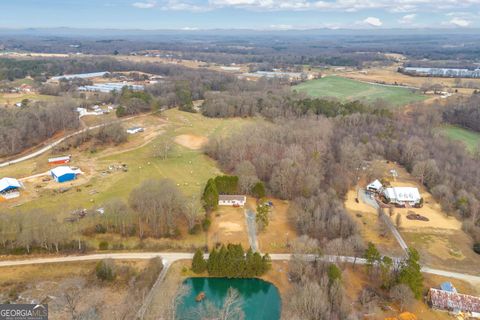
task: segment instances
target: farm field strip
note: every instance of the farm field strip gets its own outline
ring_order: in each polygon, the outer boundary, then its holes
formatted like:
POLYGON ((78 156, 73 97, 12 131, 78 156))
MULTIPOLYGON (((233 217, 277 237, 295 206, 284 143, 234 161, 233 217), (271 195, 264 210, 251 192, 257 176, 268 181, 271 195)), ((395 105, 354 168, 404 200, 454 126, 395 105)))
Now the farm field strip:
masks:
POLYGON ((323 78, 309 81, 300 84, 293 87, 293 89, 307 94, 316 98, 336 98, 345 101, 364 100, 372 103, 378 99, 382 99, 395 106, 399 106, 414 102, 426 100, 426 96, 419 94, 408 88, 402 87, 398 87, 369 83, 354 80, 336 76, 328 76, 323 78))

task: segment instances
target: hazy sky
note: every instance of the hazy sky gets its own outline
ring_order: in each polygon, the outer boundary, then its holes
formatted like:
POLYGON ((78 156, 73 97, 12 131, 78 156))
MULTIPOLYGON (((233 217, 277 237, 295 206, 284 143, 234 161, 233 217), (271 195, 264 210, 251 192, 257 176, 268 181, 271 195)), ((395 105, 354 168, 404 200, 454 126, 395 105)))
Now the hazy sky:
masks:
POLYGON ((480 0, 326 0, 322 1, 312 0, 0 0, 0 28, 53 27, 109 28, 168 29, 201 29, 224 28, 269 29, 347 28, 419 28, 423 27, 444 28, 465 28, 480 27, 480 0))

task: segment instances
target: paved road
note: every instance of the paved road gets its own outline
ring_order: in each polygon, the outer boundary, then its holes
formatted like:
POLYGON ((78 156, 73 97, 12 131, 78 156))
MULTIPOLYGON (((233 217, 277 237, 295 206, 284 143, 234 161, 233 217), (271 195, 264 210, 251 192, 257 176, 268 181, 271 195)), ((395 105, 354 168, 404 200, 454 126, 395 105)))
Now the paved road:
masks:
MULTIPOLYGON (((114 124, 112 123, 122 122, 152 114, 153 113, 145 113, 147 114, 142 114, 124 118, 106 123, 85 128, 77 131, 61 138, 53 142, 48 144, 44 147, 36 151, 24 156, 4 162, 5 163, 0 163, 0 168, 4 167, 25 161, 36 157, 50 150, 61 143, 70 138, 83 133, 87 131, 99 128, 105 125, 114 124)), ((164 109, 158 110, 163 111, 164 109)))
MULTIPOLYGON (((162 257, 167 262, 172 263, 179 260, 192 259, 194 253, 165 252, 132 252, 130 253, 116 253, 94 254, 71 256, 66 256, 46 258, 38 258, 19 260, 10 260, 0 261, 0 267, 19 266, 26 265, 85 261, 92 261, 104 259, 127 260, 133 260, 150 259, 154 257, 162 257)), ((480 276, 441 270, 428 267, 422 267, 422 272, 433 274, 440 275, 470 282, 474 282, 480 284, 480 276)), ((366 263, 365 258, 357 258, 349 256, 342 256, 326 255, 322 256, 310 255, 298 255, 309 261, 317 259, 322 261, 335 262, 340 262, 362 264, 366 263)), ((275 261, 290 260, 294 254, 270 254, 271 259, 275 261)))
POLYGON ((257 235, 255 214, 251 209, 247 208, 243 210, 245 215, 247 225, 247 229, 249 241, 250 246, 254 252, 259 252, 259 248, 258 244, 257 235))

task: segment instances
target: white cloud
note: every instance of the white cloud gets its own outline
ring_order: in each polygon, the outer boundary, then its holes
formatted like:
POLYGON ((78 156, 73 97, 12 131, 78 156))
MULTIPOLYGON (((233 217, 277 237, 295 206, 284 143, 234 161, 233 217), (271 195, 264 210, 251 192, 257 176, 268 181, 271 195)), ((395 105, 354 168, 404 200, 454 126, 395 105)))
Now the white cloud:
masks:
POLYGON ((220 7, 231 7, 252 9, 261 10, 280 10, 284 9, 295 10, 308 10, 312 9, 331 10, 340 10, 349 12, 353 12, 363 10, 369 10, 382 9, 391 12, 401 13, 414 12, 427 9, 432 10, 452 8, 463 8, 474 7, 480 3, 480 0, 439 0, 435 1, 431 0, 208 0, 207 6, 215 8, 220 7))
POLYGON ((181 30, 188 31, 196 31, 200 29, 196 27, 184 27, 182 28, 181 29, 181 30))
POLYGON ((401 24, 404 24, 411 25, 416 16, 416 14, 407 14, 409 15, 405 15, 400 19, 397 21, 401 24))
POLYGON ((467 27, 469 26, 471 22, 468 20, 456 17, 453 17, 449 22, 449 24, 459 27, 467 27))
POLYGON ((364 22, 363 23, 371 26, 378 27, 382 26, 383 25, 382 21, 378 18, 374 17, 368 17, 362 21, 364 22))
POLYGON ((270 29, 283 30, 289 30, 293 29, 293 26, 292 25, 282 24, 274 24, 269 26, 270 29))
POLYGON ((156 1, 152 0, 147 0, 149 1, 141 2, 136 2, 131 5, 137 8, 144 9, 148 9, 156 7, 157 4, 156 1))

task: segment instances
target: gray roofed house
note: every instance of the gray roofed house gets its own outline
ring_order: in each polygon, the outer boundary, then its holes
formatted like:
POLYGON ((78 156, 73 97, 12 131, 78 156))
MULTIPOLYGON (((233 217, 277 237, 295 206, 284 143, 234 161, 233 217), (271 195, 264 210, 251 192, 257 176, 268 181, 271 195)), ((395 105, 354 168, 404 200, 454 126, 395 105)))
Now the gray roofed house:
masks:
POLYGON ((241 206, 245 205, 246 201, 246 196, 244 195, 219 195, 219 198, 218 205, 231 206, 241 206))

